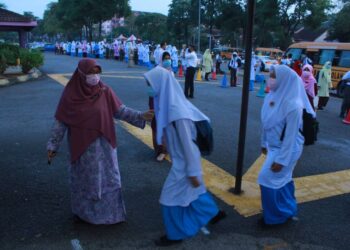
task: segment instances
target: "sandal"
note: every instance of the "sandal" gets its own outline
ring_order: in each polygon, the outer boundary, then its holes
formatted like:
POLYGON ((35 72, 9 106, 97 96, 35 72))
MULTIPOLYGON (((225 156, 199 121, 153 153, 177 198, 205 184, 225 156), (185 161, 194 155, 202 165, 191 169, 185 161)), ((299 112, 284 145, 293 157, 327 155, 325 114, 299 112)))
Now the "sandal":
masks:
POLYGON ((212 225, 217 223, 221 220, 225 218, 227 215, 223 210, 220 210, 217 214, 217 215, 213 217, 210 221, 210 225, 211 223, 212 225))

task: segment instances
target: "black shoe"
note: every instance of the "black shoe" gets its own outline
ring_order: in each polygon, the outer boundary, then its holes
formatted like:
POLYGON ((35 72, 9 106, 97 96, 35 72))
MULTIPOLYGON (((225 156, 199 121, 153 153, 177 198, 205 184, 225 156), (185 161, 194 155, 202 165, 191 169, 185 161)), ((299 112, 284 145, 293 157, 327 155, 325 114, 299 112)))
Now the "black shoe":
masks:
POLYGON ((163 236, 153 242, 156 244, 154 245, 164 247, 173 245, 178 244, 179 244, 183 241, 181 240, 172 240, 168 239, 166 235, 163 236))
POLYGON ((282 224, 269 224, 265 223, 265 221, 263 217, 260 217, 262 218, 258 219, 257 223, 259 227, 266 229, 270 229, 280 225, 282 224))
POLYGON ((194 96, 189 96, 190 99, 194 99, 194 96))
POLYGON ((318 110, 323 110, 323 107, 318 107, 318 110))
POLYGON ((78 216, 77 215, 73 215, 72 218, 73 223, 77 224, 81 224, 92 225, 94 225, 82 219, 78 216))
POLYGON ((217 223, 221 220, 225 218, 227 215, 224 211, 220 210, 215 217, 214 217, 210 220, 210 224, 212 224, 212 225, 217 223))

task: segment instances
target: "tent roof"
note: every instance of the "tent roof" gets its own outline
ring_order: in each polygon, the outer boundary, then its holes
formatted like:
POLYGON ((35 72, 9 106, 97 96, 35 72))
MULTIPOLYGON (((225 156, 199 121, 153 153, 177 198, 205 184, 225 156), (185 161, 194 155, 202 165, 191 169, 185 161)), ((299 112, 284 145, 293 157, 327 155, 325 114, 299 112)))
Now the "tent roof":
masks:
POLYGON ((134 41, 138 39, 133 35, 131 35, 128 39, 128 41, 134 41))
POLYGON ((126 37, 121 34, 120 37, 119 35, 117 39, 121 40, 128 39, 126 37))

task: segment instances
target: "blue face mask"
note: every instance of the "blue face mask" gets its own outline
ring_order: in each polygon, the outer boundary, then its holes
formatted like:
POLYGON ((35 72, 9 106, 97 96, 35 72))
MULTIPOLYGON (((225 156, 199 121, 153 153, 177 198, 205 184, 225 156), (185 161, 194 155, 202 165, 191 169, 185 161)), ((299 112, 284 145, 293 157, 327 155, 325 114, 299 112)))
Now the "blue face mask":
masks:
POLYGON ((163 67, 166 68, 170 68, 171 66, 171 60, 169 59, 165 60, 162 62, 163 67))
POLYGON ((147 92, 149 97, 155 97, 156 95, 156 93, 151 86, 149 86, 147 92))

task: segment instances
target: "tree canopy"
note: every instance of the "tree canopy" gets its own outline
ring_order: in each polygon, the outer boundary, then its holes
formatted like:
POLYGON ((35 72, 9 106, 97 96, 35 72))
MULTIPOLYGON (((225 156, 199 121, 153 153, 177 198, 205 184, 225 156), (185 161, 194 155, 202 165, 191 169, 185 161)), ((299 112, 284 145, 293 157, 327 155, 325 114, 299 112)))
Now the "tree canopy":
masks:
MULTIPOLYGON (((101 23, 114 17, 125 17, 126 26, 115 28, 111 35, 116 36, 120 34, 129 35, 134 34, 142 39, 157 42, 164 40, 179 45, 183 43, 189 44, 197 41, 198 23, 198 13, 200 8, 201 20, 201 45, 208 46, 208 37, 214 37, 223 43, 235 47, 244 47, 243 40, 245 29, 247 1, 241 0, 202 0, 199 8, 199 0, 173 0, 169 6, 168 16, 156 13, 136 12, 132 14, 128 0, 105 0, 101 1, 89 0, 57 0, 59 1, 48 4, 42 21, 33 16, 29 11, 24 14, 36 20, 39 25, 33 33, 42 34, 59 39, 78 39, 87 38, 88 40, 101 39, 101 23)), ((330 27, 329 34, 329 39, 338 40, 344 42, 350 42, 350 27, 347 21, 350 17, 350 0, 316 0, 312 1, 294 0, 256 0, 256 7, 254 33, 254 46, 275 47, 285 48, 292 42, 295 32, 301 28, 306 27, 316 31, 326 26, 330 27)), ((5 7, 1 2, 0 7, 5 7)))
POLYGON ((111 19, 114 15, 121 16, 126 16, 130 14, 131 10, 129 4, 129 0, 105 0, 101 1, 89 0, 59 0, 56 4, 55 2, 48 4, 47 9, 44 14, 45 31, 50 35, 62 33, 64 35, 69 39, 72 39, 78 36, 82 37, 83 27, 90 41, 93 39, 94 31, 94 24, 99 24, 99 29, 98 36, 101 37, 101 25, 103 21, 111 19))
POLYGON ((350 1, 347 1, 348 3, 344 5, 344 6, 340 12, 335 15, 331 21, 331 26, 329 36, 330 39, 336 39, 340 41, 341 42, 350 42, 350 27, 349 23, 350 17, 350 1))

